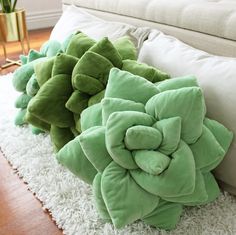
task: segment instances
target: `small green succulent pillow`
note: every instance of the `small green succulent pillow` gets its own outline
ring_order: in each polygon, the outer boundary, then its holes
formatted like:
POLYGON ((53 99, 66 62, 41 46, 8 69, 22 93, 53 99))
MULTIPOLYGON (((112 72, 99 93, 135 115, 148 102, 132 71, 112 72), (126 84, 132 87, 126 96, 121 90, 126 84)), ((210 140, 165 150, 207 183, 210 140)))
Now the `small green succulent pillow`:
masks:
MULTIPOLYGON (((17 100, 15 104, 16 108, 20 108, 21 109, 18 113, 15 119, 15 124, 20 125, 27 124, 28 120, 34 120, 31 124, 35 123, 42 127, 45 131, 47 125, 42 120, 38 120, 35 116, 29 115, 29 113, 25 110, 31 98, 36 95, 41 85, 51 77, 51 70, 48 75, 48 70, 52 68, 56 54, 61 51, 66 49, 69 42, 70 36, 66 41, 62 43, 62 44, 56 41, 48 41, 41 47, 40 51, 38 51, 31 49, 27 56, 21 55, 20 59, 22 63, 22 66, 18 68, 15 72, 13 76, 13 85, 17 91, 24 92, 17 100), (51 57, 53 59, 47 59, 51 57), (39 76, 37 79, 37 74, 39 76)), ((43 131, 32 125, 30 127, 33 133, 36 134, 40 133, 43 131)))
POLYGON ((176 78, 154 84, 141 77, 112 67, 104 97, 101 103, 102 120, 94 119, 94 126, 90 125, 94 116, 89 114, 93 109, 83 111, 81 116, 82 134, 62 148, 57 155, 58 161, 86 182, 92 183, 96 206, 101 217, 107 221, 112 221, 116 228, 121 228, 139 219, 150 225, 169 230, 175 227, 181 215, 183 206, 193 206, 205 204, 216 199, 219 194, 219 188, 215 179, 211 172, 223 159, 229 147, 233 137, 233 133, 216 121, 206 118, 206 108, 203 93, 197 82, 195 77, 191 76, 176 78))
POLYGON ((12 80, 14 88, 18 91, 23 93, 16 99, 15 106, 18 109, 20 109, 17 114, 15 118, 15 125, 20 126, 27 123, 26 119, 25 121, 26 109, 31 97, 32 94, 29 95, 28 91, 31 91, 31 87, 32 89, 33 87, 27 86, 32 77, 34 73, 34 68, 35 64, 39 63, 44 60, 44 57, 40 54, 33 50, 30 50, 28 56, 21 56, 21 60, 23 61, 23 65, 16 70, 13 75, 13 80, 12 80))

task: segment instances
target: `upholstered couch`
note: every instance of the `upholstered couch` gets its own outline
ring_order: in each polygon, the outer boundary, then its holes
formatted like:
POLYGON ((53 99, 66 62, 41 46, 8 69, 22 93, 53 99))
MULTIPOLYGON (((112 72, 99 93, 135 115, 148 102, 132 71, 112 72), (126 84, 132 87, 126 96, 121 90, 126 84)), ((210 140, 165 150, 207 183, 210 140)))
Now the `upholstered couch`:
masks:
POLYGON ((190 0, 180 0, 176 1, 168 0, 117 0, 113 1, 109 0, 62 0, 64 8, 69 5, 72 4, 81 8, 94 15, 107 20, 123 22, 138 26, 155 28, 167 34, 171 35, 192 46, 213 54, 219 55, 236 57, 236 2, 233 0, 190 0))
MULTIPOLYGON (((180 76, 191 73, 197 76, 199 84, 204 90, 209 117, 221 122, 236 134, 236 112, 234 112, 236 101, 236 0, 180 0, 176 1, 164 0, 62 0, 64 9, 71 5, 75 5, 80 9, 105 20, 128 23, 137 27, 143 27, 142 42, 148 38, 149 41, 145 42, 141 48, 139 59, 141 61, 160 68, 174 76, 180 76), (156 29, 175 37, 171 37, 155 32, 151 32, 151 29, 156 29), (155 45, 160 42, 159 46, 155 45)), ((234 140, 231 146, 230 150, 222 164, 218 168, 215 173, 221 185, 228 191, 236 195, 236 141, 234 140)), ((52 36, 53 39, 57 38, 57 34, 53 31, 52 36)), ((54 31, 60 31, 59 28, 54 31)))

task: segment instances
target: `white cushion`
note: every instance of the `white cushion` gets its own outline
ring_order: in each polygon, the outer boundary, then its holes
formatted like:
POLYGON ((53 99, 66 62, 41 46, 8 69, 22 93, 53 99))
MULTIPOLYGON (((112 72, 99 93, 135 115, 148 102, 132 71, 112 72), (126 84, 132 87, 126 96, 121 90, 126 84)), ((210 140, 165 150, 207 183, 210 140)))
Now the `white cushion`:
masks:
MULTIPOLYGON (((198 50, 187 45, 173 37, 165 35, 159 31, 153 30, 149 36, 148 40, 144 42, 139 55, 139 60, 169 73, 174 77, 190 74, 194 75, 197 77, 199 84, 203 89, 207 107, 207 116, 224 124, 229 129, 233 131, 236 137, 236 58, 223 57, 211 55, 205 52, 198 50)), ((216 176, 223 182, 236 188, 236 140, 234 140, 226 157, 216 171, 216 176)))
MULTIPOLYGON (((175 0, 177 1, 169 0, 74 0, 73 3, 81 7, 99 10, 137 18, 174 26, 204 33, 233 40, 236 40, 236 0, 175 0)), ((68 0, 63 0, 63 2, 68 3, 68 0)))
POLYGON ((135 44, 139 47, 142 43, 142 42, 147 36, 149 32, 149 28, 141 28, 137 29, 137 28, 131 25, 123 23, 115 22, 110 22, 103 20, 88 13, 72 5, 66 8, 61 17, 57 23, 52 31, 50 38, 52 40, 57 40, 62 42, 71 34, 79 30, 96 40, 98 40, 105 36, 109 37, 110 40, 114 40, 125 35, 129 35, 134 40, 135 44))

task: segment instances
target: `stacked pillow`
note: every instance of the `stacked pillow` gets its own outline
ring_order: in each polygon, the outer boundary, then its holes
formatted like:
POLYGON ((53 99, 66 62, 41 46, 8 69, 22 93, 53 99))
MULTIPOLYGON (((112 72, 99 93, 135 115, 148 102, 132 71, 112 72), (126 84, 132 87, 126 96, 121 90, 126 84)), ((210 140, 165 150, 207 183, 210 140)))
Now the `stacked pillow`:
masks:
POLYGON ((234 135, 219 123, 205 117, 206 109, 202 90, 199 88, 195 77, 190 76, 170 79, 154 84, 144 78, 116 68, 112 68, 109 75, 108 83, 105 95, 101 102, 101 110, 98 116, 93 115, 92 109, 97 110, 96 104, 84 110, 81 116, 82 133, 63 147, 57 155, 58 161, 83 180, 92 185, 97 209, 101 217, 106 221, 111 221, 117 228, 121 228, 139 219, 150 225, 169 230, 175 227, 180 217, 184 205, 193 206, 205 204, 215 200, 219 194, 219 188, 211 171, 223 160, 234 135))
MULTIPOLYGON (((137 54, 135 46, 129 39, 129 37, 124 37, 119 39, 112 44, 108 38, 104 38, 97 42, 83 33, 79 32, 71 37, 69 43, 65 52, 57 54, 56 56, 35 65, 35 73, 40 89, 34 97, 29 103, 26 115, 26 121, 41 129, 49 132, 56 151, 60 150, 64 145, 80 133, 83 129, 83 125, 80 121, 81 114, 83 110, 90 106, 100 103, 101 99, 103 98, 110 70, 114 67, 124 70, 131 71, 136 74, 141 75, 153 82, 157 82, 169 78, 169 75, 147 65, 136 62, 137 54)), ((90 115, 99 116, 101 108, 98 104, 90 115)))
MULTIPOLYGON (((136 28, 126 24, 106 22, 81 11, 72 6, 67 9, 52 32, 51 39, 58 39, 59 43, 51 44, 56 53, 50 53, 50 46, 45 46, 41 53, 51 58, 45 59, 38 58, 39 62, 30 66, 30 73, 26 73, 23 80, 14 79, 14 86, 20 91, 27 92, 27 97, 16 105, 24 111, 24 120, 41 130, 49 132, 57 154, 58 161, 83 180, 92 185, 96 206, 101 218, 114 224, 116 228, 121 228, 139 219, 150 225, 169 230, 175 227, 181 215, 183 206, 195 206, 205 204, 216 199, 219 194, 219 188, 211 171, 215 169, 223 159, 229 148, 233 134, 217 120, 234 130, 224 111, 232 112, 232 95, 224 107, 221 102, 224 98, 218 99, 223 88, 230 90, 228 83, 218 87, 222 82, 220 78, 225 77, 232 83, 231 66, 235 66, 235 60, 219 57, 214 57, 191 48, 154 30, 142 47, 137 61, 137 47, 141 45, 149 30, 136 28), (213 78, 213 69, 219 76, 209 83, 207 79, 213 78), (231 68, 225 71, 225 64, 231 68), (184 76, 191 73, 198 76, 184 76), (216 118, 217 122, 205 116, 216 118), (73 33, 79 29, 86 33, 79 32, 73 33), (222 72, 216 72, 222 66, 222 72), (182 76, 170 79, 170 73, 172 77, 182 76), (214 108, 217 103, 218 110, 214 108), (160 68, 167 73, 155 68, 160 68)), ((223 172, 221 179, 233 180, 223 172)), ((228 115, 233 122, 236 115, 228 115)), ((28 58, 22 57, 22 60, 31 63, 28 58)))
MULTIPOLYGON (((20 126, 25 124, 28 122, 25 118, 28 104, 32 97, 36 95, 37 91, 39 90, 39 86, 36 77, 34 68, 36 64, 40 64, 42 62, 55 55, 61 50, 62 46, 58 41, 52 40, 47 42, 41 47, 40 51, 30 50, 27 56, 21 55, 20 57, 22 66, 17 69, 14 73, 13 78, 13 85, 16 90, 22 93, 15 102, 15 107, 20 110, 15 118, 15 124, 20 126)), ((31 129, 34 134, 42 133, 42 130, 32 125, 31 124, 31 129)))

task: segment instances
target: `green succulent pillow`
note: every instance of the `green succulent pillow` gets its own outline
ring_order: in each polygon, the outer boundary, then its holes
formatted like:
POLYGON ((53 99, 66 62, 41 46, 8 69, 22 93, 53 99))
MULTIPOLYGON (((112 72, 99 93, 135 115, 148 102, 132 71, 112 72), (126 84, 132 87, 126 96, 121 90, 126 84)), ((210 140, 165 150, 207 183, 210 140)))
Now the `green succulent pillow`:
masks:
MULTIPOLYGON (((66 53, 59 53, 55 56, 40 63, 35 66, 35 74, 37 82, 40 88, 37 93, 29 103, 28 108, 28 113, 27 118, 29 122, 34 125, 38 122, 41 126, 47 124, 54 128, 50 128, 50 135, 55 147, 56 151, 58 150, 71 139, 74 138, 71 132, 73 128, 77 133, 97 122, 94 118, 88 117, 91 121, 89 125, 84 126, 81 122, 81 112, 88 107, 99 103, 103 99, 110 71, 113 67, 132 71, 133 73, 142 75, 147 79, 153 82, 160 81, 169 78, 169 75, 145 64, 141 64, 133 60, 136 56, 136 50, 132 42, 126 37, 120 39, 113 43, 106 37, 97 42, 80 32, 72 35, 67 47, 66 53), (121 48, 123 44, 127 44, 125 48, 121 48), (34 121, 31 123, 29 117, 34 121), (121 60, 125 58, 128 60, 121 60)), ((101 104, 97 109, 93 108, 93 116, 97 118, 101 117, 101 104)))
MULTIPOLYGON (((39 90, 29 103, 28 108, 29 115, 34 117, 38 120, 40 120, 38 128, 42 128, 42 123, 46 124, 50 126, 50 135, 56 151, 57 151, 69 141, 74 138, 74 136, 70 128, 74 127, 75 124, 74 121, 73 113, 64 106, 71 95, 73 91, 71 83, 71 77, 72 71, 78 59, 72 56, 61 53, 54 58, 50 60, 46 61, 36 69, 37 78, 41 85, 39 90), (41 80, 40 72, 43 68, 47 68, 47 71, 43 70, 43 74, 47 74, 47 79, 43 78, 43 76, 41 80), (51 76, 49 79, 49 75, 51 76)), ((27 120, 33 125, 37 126, 37 123, 32 123, 31 120, 27 120)))
POLYGON ((37 134, 44 132, 33 125, 33 123, 43 128, 43 130, 48 129, 48 125, 44 121, 39 119, 31 114, 26 110, 30 99, 37 94, 39 89, 52 75, 52 68, 54 64, 55 56, 61 51, 66 50, 70 39, 72 35, 62 43, 55 41, 48 41, 41 47, 40 51, 30 50, 27 56, 21 55, 20 59, 22 63, 22 66, 18 68, 15 72, 13 76, 13 85, 17 91, 23 92, 21 96, 17 100, 15 104, 16 108, 22 109, 18 113, 15 119, 15 124, 20 125, 27 124, 28 120, 32 120, 30 127, 33 133, 37 134))
POLYGON ((105 37, 93 45, 89 50, 85 52, 76 65, 73 71, 72 76, 72 85, 75 90, 66 105, 67 108, 78 115, 87 107, 95 104, 99 103, 104 96, 105 90, 109 75, 111 69, 115 67, 124 70, 129 71, 133 73, 144 77, 149 80, 153 82, 164 80, 171 77, 167 74, 162 72, 157 69, 147 65, 139 63, 134 60, 130 60, 135 58, 134 47, 130 40, 126 37, 119 39, 113 43, 110 42, 108 38, 105 37), (125 42, 128 46, 123 49, 119 49, 120 45, 125 42), (121 60, 124 58, 128 58, 128 54, 130 58, 126 60, 121 60), (80 107, 75 104, 81 104, 81 107, 80 107), (125 56, 124 54, 126 50, 127 54, 125 56), (122 55, 118 52, 121 51, 122 55))
POLYGON ((35 86, 35 82, 33 85, 31 78, 33 79, 34 75, 34 66, 38 63, 42 62, 45 58, 41 54, 34 50, 30 50, 28 56, 22 56, 20 57, 22 61, 23 62, 21 67, 20 67, 14 72, 13 76, 13 80, 12 80, 14 88, 18 91, 23 93, 16 99, 15 104, 15 108, 20 109, 17 114, 15 118, 15 125, 20 126, 26 124, 27 124, 27 122, 25 118, 27 110, 27 106, 31 98, 33 92, 34 93, 35 92, 34 87, 36 90, 35 86))
MULTIPOLYGON (((57 155, 57 160, 82 179, 90 184, 93 178, 93 190, 97 209, 102 218, 107 221, 112 221, 116 228, 121 228, 128 224, 140 219, 150 225, 169 230, 175 227, 180 217, 184 205, 191 206, 201 205, 215 200, 219 193, 219 188, 211 172, 223 159, 233 138, 233 133, 219 123, 205 117, 206 111, 203 93, 195 78, 191 76, 176 78, 161 82, 156 85, 139 76, 118 69, 113 67, 110 73, 105 96, 101 103, 102 121, 95 123, 96 126, 88 126, 76 140, 70 142, 61 149, 57 155)), ((81 114, 81 123, 91 122, 88 118, 88 114, 82 115, 86 110, 81 114)))
MULTIPOLYGON (((46 74, 51 74, 51 78, 44 82, 40 82, 41 86, 38 92, 30 102, 28 107, 28 111, 38 118, 50 124, 63 128, 74 126, 73 115, 67 108, 66 110, 65 104, 71 95, 73 91, 71 83, 71 74, 74 67, 78 60, 77 58, 64 54, 58 54, 54 59, 53 65, 50 73, 45 71, 46 74)), ((51 63, 51 61, 47 61, 47 63, 51 63)), ((37 75, 37 80, 39 77, 37 73, 37 75)))

